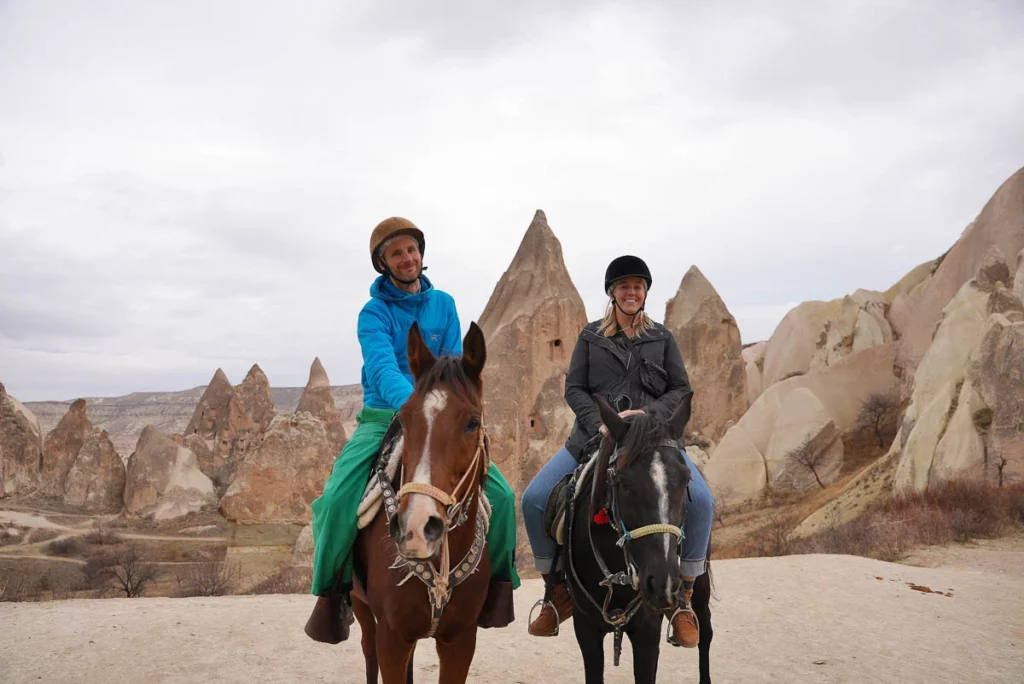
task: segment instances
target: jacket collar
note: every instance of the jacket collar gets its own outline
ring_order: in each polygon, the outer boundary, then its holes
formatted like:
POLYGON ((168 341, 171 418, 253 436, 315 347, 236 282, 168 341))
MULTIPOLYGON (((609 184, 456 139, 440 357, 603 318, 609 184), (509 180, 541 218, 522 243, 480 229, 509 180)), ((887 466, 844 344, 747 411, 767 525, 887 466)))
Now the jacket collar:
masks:
POLYGON ((370 288, 370 296, 388 302, 418 303, 426 299, 433 289, 431 282, 425 275, 420 275, 421 290, 417 293, 408 293, 395 287, 386 275, 380 275, 373 283, 370 288))

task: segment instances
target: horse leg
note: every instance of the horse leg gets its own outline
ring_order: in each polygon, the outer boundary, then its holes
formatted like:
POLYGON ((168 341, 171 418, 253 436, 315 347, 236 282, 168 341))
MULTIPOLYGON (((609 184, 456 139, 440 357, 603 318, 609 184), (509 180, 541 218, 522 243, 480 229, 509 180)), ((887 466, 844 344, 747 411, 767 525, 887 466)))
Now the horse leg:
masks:
POLYGON ((471 626, 455 636, 451 641, 436 640, 436 648, 440 663, 439 682, 446 684, 462 684, 467 681, 468 674, 475 652, 477 636, 477 627, 474 621, 471 626))
POLYGON ((713 636, 713 630, 711 621, 710 600, 711 589, 709 573, 705 573, 696 579, 691 600, 692 607, 697 617, 700 633, 698 646, 699 656, 700 684, 711 684, 710 671, 710 649, 713 636))
POLYGON ((376 646, 376 621, 368 605, 353 596, 353 609, 361 629, 361 645, 365 661, 366 677, 367 684, 377 684, 378 678, 378 666, 376 646))
POLYGON ((406 684, 410 671, 409 666, 415 644, 403 641, 401 636, 389 628, 385 621, 377 623, 376 638, 376 650, 377 660, 383 684, 406 684))
POLYGON ((659 615, 655 617, 641 618, 635 618, 635 625, 627 633, 632 647, 634 680, 635 684, 656 684, 660 646, 662 619, 659 615))
POLYGON ((573 620, 574 631, 584 662, 586 684, 603 684, 604 664, 604 639, 606 634, 592 626, 588 621, 577 615, 573 620))

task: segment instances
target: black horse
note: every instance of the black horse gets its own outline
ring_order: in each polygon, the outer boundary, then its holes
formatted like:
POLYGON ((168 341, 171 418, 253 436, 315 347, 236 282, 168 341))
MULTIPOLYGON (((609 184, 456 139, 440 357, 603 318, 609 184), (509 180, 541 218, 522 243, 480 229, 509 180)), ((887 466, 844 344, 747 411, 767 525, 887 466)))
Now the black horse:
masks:
MULTIPOLYGON (((680 533, 685 520, 686 490, 691 474, 679 451, 683 430, 690 417, 690 397, 685 398, 669 419, 640 414, 624 421, 602 397, 595 397, 608 432, 593 463, 576 475, 581 479, 569 493, 566 572, 574 607, 573 627, 584 660, 586 684, 600 684, 604 675, 604 638, 614 632, 615 662, 618 666, 622 635, 628 636, 632 647, 635 683, 655 684, 662 632, 662 618, 677 606, 681 580, 679 553, 680 533)), ((697 616, 700 630, 699 651, 700 684, 710 684, 709 653, 713 636, 709 604, 711 589, 709 564, 695 583, 691 604, 697 616)))

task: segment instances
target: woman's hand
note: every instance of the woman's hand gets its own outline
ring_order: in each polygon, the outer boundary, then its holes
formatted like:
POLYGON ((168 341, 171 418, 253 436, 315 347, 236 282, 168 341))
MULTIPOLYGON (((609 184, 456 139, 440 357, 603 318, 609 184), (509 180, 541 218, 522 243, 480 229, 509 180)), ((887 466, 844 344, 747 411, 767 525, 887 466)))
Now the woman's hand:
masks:
MULTIPOLYGON (((619 417, 624 419, 636 415, 644 415, 646 411, 638 409, 632 409, 618 413, 619 417)), ((601 435, 606 436, 608 435, 608 428, 603 424, 599 427, 599 431, 601 435)))

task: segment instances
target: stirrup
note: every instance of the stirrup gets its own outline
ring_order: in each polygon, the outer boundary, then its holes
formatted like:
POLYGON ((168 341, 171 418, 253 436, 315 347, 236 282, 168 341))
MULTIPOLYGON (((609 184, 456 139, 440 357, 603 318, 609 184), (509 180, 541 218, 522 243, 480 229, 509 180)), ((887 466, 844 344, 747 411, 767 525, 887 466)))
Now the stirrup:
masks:
POLYGON ((542 610, 545 605, 550 605, 556 616, 556 622, 554 632, 551 636, 558 636, 560 628, 560 623, 561 621, 560 616, 553 602, 542 598, 534 604, 529 613, 527 625, 529 631, 529 627, 533 622, 534 611, 540 606, 542 610))
MULTIPOLYGON (((684 607, 677 607, 667 621, 666 642, 675 647, 682 647, 682 644, 675 639, 673 627, 673 620, 676 614, 683 612, 688 612, 693 614, 696 622, 696 615, 691 606, 688 604, 684 607)), ((699 629, 699 622, 698 624, 698 631, 699 629)))

